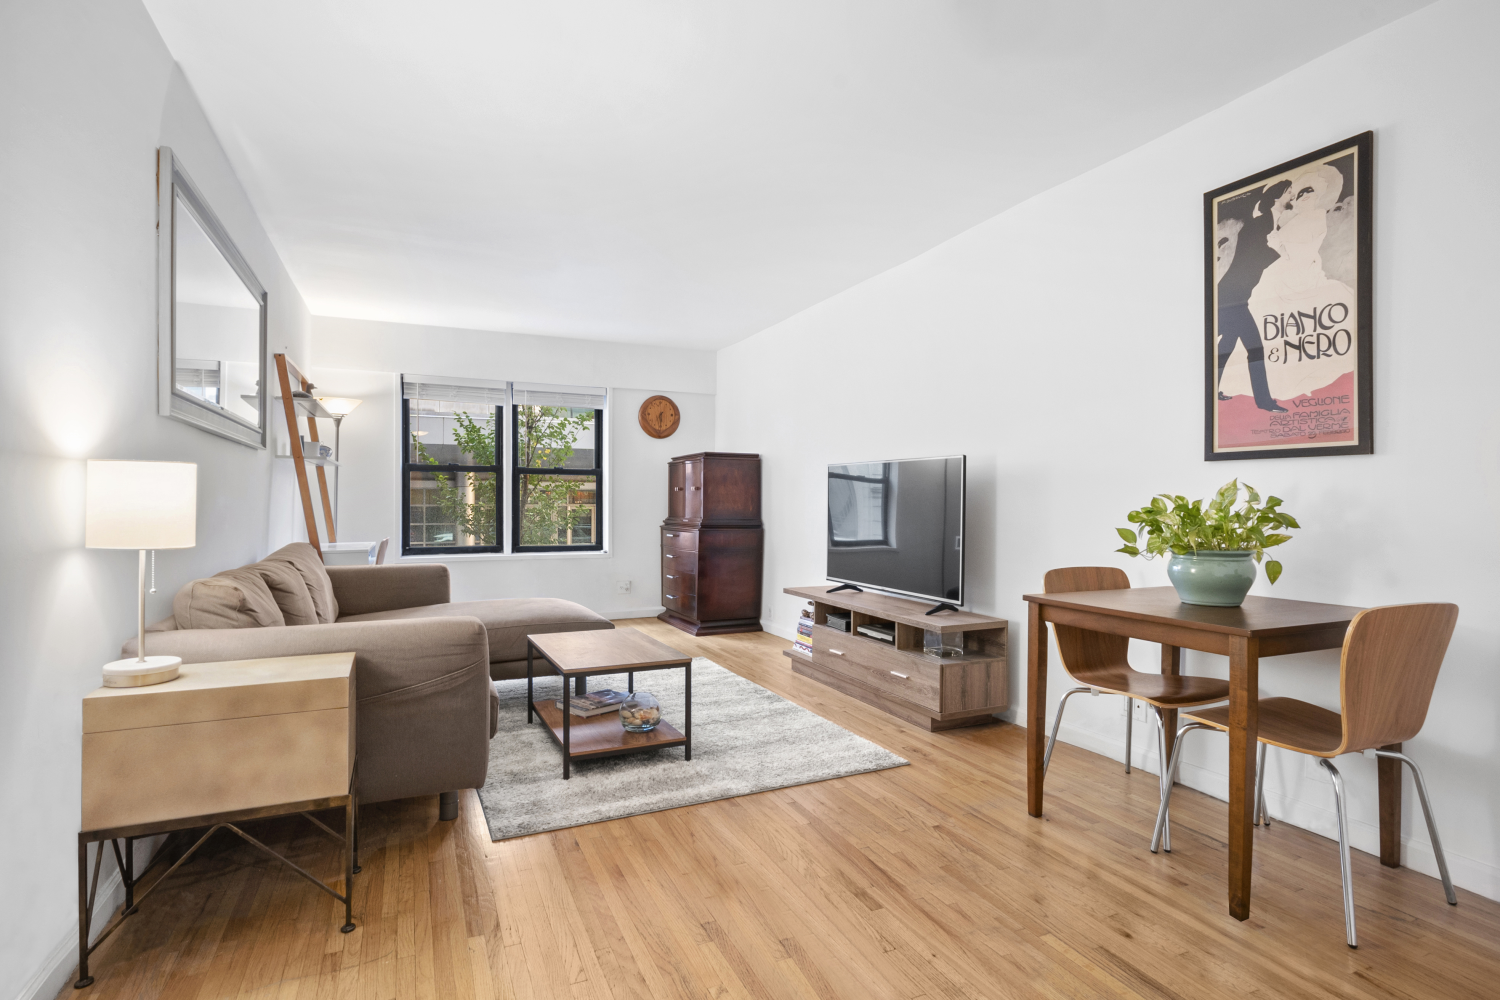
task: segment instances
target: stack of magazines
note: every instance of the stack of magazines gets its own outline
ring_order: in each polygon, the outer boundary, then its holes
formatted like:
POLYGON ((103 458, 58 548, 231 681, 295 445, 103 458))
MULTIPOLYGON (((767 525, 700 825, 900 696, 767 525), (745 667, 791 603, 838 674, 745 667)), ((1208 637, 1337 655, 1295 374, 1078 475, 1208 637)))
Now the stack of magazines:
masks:
MULTIPOLYGON (((610 690, 602 690, 574 696, 570 699, 570 714, 575 717, 589 718, 609 712, 618 710, 619 706, 629 698, 629 693, 610 690)), ((554 701, 554 707, 561 711, 562 703, 560 699, 554 701)))
POLYGON ((812 652, 811 641, 813 622, 813 614, 811 608, 802 610, 797 629, 797 636, 794 641, 794 651, 810 656, 812 652))

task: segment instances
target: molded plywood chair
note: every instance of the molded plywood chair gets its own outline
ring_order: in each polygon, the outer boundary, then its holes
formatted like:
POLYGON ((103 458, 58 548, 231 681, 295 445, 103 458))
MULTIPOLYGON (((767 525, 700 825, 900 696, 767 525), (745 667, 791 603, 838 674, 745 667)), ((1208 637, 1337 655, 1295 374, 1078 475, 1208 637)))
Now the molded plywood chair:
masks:
MULTIPOLYGON (((1422 729, 1439 670, 1456 624, 1459 609, 1453 604, 1410 604, 1367 609, 1354 617, 1345 636, 1340 665, 1340 713, 1293 698, 1272 698, 1259 701, 1259 759, 1257 773, 1257 804, 1264 813, 1263 779, 1267 744, 1317 757, 1332 779, 1338 820, 1340 859, 1348 946, 1357 947, 1348 838, 1348 820, 1342 778, 1329 758, 1348 753, 1398 760, 1411 767, 1448 903, 1457 903, 1423 777, 1417 763, 1400 752, 1381 748, 1408 741, 1422 729)), ((1175 777, 1186 733, 1194 729, 1228 730, 1227 706, 1192 712, 1180 730, 1168 772, 1175 777)), ((1171 790, 1167 782, 1150 850, 1155 852, 1163 834, 1171 790)))
MULTIPOLYGON (((1128 638, 1053 623, 1062 663, 1069 676, 1081 685, 1063 693, 1044 756, 1043 769, 1048 769, 1067 701, 1074 694, 1086 692, 1120 695, 1147 703, 1156 709, 1159 760, 1164 774, 1166 755, 1161 711, 1200 706, 1228 699, 1228 682, 1212 678, 1155 674, 1134 670, 1127 661, 1128 638)), ((1112 567, 1072 567, 1050 570, 1044 577, 1044 591, 1049 594, 1107 590, 1130 589, 1129 579, 1122 570, 1112 567)), ((1133 712, 1127 712, 1125 770, 1130 771, 1133 712)), ((1170 831, 1165 834, 1170 846, 1170 831)))

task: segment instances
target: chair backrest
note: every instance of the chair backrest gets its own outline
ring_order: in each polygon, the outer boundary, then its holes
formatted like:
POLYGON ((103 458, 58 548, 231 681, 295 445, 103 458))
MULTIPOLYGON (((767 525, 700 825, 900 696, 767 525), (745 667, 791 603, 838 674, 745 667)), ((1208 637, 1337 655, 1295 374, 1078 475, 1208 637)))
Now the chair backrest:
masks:
POLYGON ((374 565, 380 565, 384 564, 385 559, 389 542, 389 536, 381 539, 378 545, 374 560, 374 565))
MULTIPOLYGON (((1084 684, 1091 683, 1093 676, 1111 667, 1117 668, 1127 663, 1129 638, 1053 623, 1063 666, 1070 676, 1084 684)), ((1104 590, 1130 589, 1129 579, 1123 571, 1114 567, 1070 567, 1049 570, 1044 577, 1044 592, 1051 594, 1104 590)))
POLYGON ((1439 671, 1456 624, 1459 610, 1455 604, 1430 603, 1387 606, 1367 609, 1354 616, 1346 635, 1341 658, 1340 693, 1344 738, 1342 753, 1354 752, 1409 740, 1422 728, 1439 671))

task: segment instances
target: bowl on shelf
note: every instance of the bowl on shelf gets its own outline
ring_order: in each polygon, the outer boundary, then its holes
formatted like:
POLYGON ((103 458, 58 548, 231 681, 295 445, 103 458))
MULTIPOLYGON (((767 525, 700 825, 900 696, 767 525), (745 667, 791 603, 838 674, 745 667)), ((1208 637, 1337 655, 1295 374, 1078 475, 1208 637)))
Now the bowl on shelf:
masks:
POLYGON ((635 691, 621 705, 619 710, 621 723, 624 729, 629 732, 643 733, 653 731, 661 722, 661 709, 658 701, 651 693, 644 691, 635 691))

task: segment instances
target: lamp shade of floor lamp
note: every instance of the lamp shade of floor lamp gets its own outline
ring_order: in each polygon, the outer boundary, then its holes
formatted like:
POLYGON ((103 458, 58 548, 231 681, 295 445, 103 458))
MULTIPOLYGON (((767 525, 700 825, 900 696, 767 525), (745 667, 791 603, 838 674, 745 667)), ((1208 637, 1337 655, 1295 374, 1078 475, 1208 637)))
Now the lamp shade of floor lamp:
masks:
POLYGON ((104 666, 104 687, 140 686, 168 681, 179 676, 180 656, 146 656, 144 638, 147 551, 193 547, 196 543, 196 463, 89 460, 87 466, 85 517, 85 545, 89 548, 138 550, 137 657, 110 662, 104 666))

